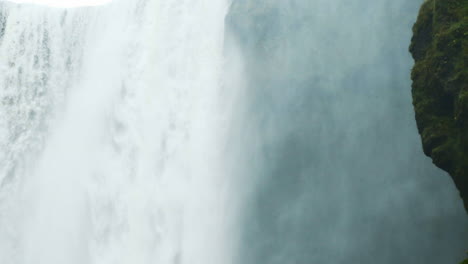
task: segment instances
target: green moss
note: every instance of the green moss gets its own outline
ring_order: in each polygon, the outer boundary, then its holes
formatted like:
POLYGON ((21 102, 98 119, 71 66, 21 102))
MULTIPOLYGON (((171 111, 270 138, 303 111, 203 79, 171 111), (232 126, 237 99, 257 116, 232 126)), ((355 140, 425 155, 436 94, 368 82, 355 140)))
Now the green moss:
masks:
MULTIPOLYGON (((432 158, 434 164, 449 173, 458 189, 464 205, 468 212, 468 0, 426 0, 421 8, 418 19, 413 28, 413 37, 410 47, 415 63, 411 76, 413 83, 412 88, 413 102, 417 124, 423 145, 424 153, 432 158)), ((468 264, 467 259, 460 264, 468 264)))
POLYGON ((450 173, 456 184, 464 201, 468 206, 468 84, 468 0, 427 0, 422 6, 416 23, 413 28, 413 36, 410 50, 415 60, 415 65, 412 72, 413 83, 412 87, 413 101, 418 129, 421 135, 425 154, 433 159, 434 164, 450 173))

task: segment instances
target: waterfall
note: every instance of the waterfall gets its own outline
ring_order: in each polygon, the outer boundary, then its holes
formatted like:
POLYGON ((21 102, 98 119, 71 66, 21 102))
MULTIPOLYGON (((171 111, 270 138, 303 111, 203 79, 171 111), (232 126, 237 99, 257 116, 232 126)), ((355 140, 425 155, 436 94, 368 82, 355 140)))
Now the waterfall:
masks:
POLYGON ((413 63, 407 48, 418 9, 423 0, 122 0, 0 0, 0 264, 331 264, 455 263, 464 258, 468 234, 466 214, 453 183, 424 156, 411 105, 410 70, 413 63))
POLYGON ((0 3, 0 258, 0 263, 19 264, 42 264, 133 263, 210 264, 229 263, 232 244, 229 231, 233 212, 227 210, 233 182, 225 173, 224 149, 227 142, 226 121, 230 118, 229 99, 224 94, 222 81, 224 28, 224 18, 229 3, 223 1, 201 0, 197 1, 116 0, 105 6, 64 9, 26 4, 0 3))

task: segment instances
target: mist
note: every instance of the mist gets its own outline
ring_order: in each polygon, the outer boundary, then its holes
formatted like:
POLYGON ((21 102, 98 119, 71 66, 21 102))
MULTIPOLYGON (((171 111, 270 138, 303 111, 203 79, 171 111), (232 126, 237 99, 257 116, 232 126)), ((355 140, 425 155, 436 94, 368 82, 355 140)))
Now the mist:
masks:
POLYGON ((361 0, 355 1, 333 0, 260 1, 238 0, 233 2, 226 19, 227 31, 226 53, 231 57, 241 56, 241 61, 232 59, 233 71, 242 76, 246 101, 242 106, 242 118, 238 118, 238 130, 231 136, 245 147, 238 161, 248 167, 246 171, 245 208, 241 224, 244 228, 240 244, 239 263, 295 263, 299 264, 320 263, 457 263, 463 259, 467 240, 466 215, 457 191, 448 175, 435 167, 423 153, 415 122, 411 101, 409 73, 413 63, 407 48, 421 1, 386 0, 374 1, 361 0))

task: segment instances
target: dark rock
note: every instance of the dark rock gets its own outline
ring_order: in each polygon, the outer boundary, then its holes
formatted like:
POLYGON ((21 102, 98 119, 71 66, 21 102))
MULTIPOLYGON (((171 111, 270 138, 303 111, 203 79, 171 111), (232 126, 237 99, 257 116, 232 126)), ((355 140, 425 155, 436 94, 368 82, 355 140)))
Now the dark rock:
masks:
POLYGON ((415 64, 411 75, 413 82, 412 88, 413 102, 418 128, 422 141, 425 154, 432 158, 434 164, 450 174, 456 185, 464 202, 465 207, 468 211, 468 69, 467 65, 468 55, 468 0, 426 0, 421 8, 418 19, 413 28, 413 34, 410 50, 415 60, 415 64))

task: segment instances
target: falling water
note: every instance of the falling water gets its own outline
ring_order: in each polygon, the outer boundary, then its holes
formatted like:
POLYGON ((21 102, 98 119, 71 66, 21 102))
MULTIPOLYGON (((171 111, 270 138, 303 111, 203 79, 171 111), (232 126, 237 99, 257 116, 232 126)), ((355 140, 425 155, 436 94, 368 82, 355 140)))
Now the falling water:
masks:
POLYGON ((0 1, 0 70, 2 74, 0 96, 0 263, 19 264, 153 263, 190 264, 229 263, 230 246, 227 241, 229 226, 226 205, 230 199, 228 177, 223 177, 222 146, 226 143, 224 124, 229 117, 228 104, 222 90, 221 75, 224 24, 227 2, 210 0, 190 1, 116 0, 107 6, 62 9, 26 4, 21 5, 0 1))
POLYGON ((216 264, 455 263, 463 258, 467 240, 466 215, 452 182, 423 155, 415 124, 411 102, 409 74, 412 62, 407 49, 420 0, 114 0, 105 5, 64 9, 65 0, 40 0, 44 3, 60 2, 61 7, 24 4, 38 0, 0 0, 0 264, 216 264))

